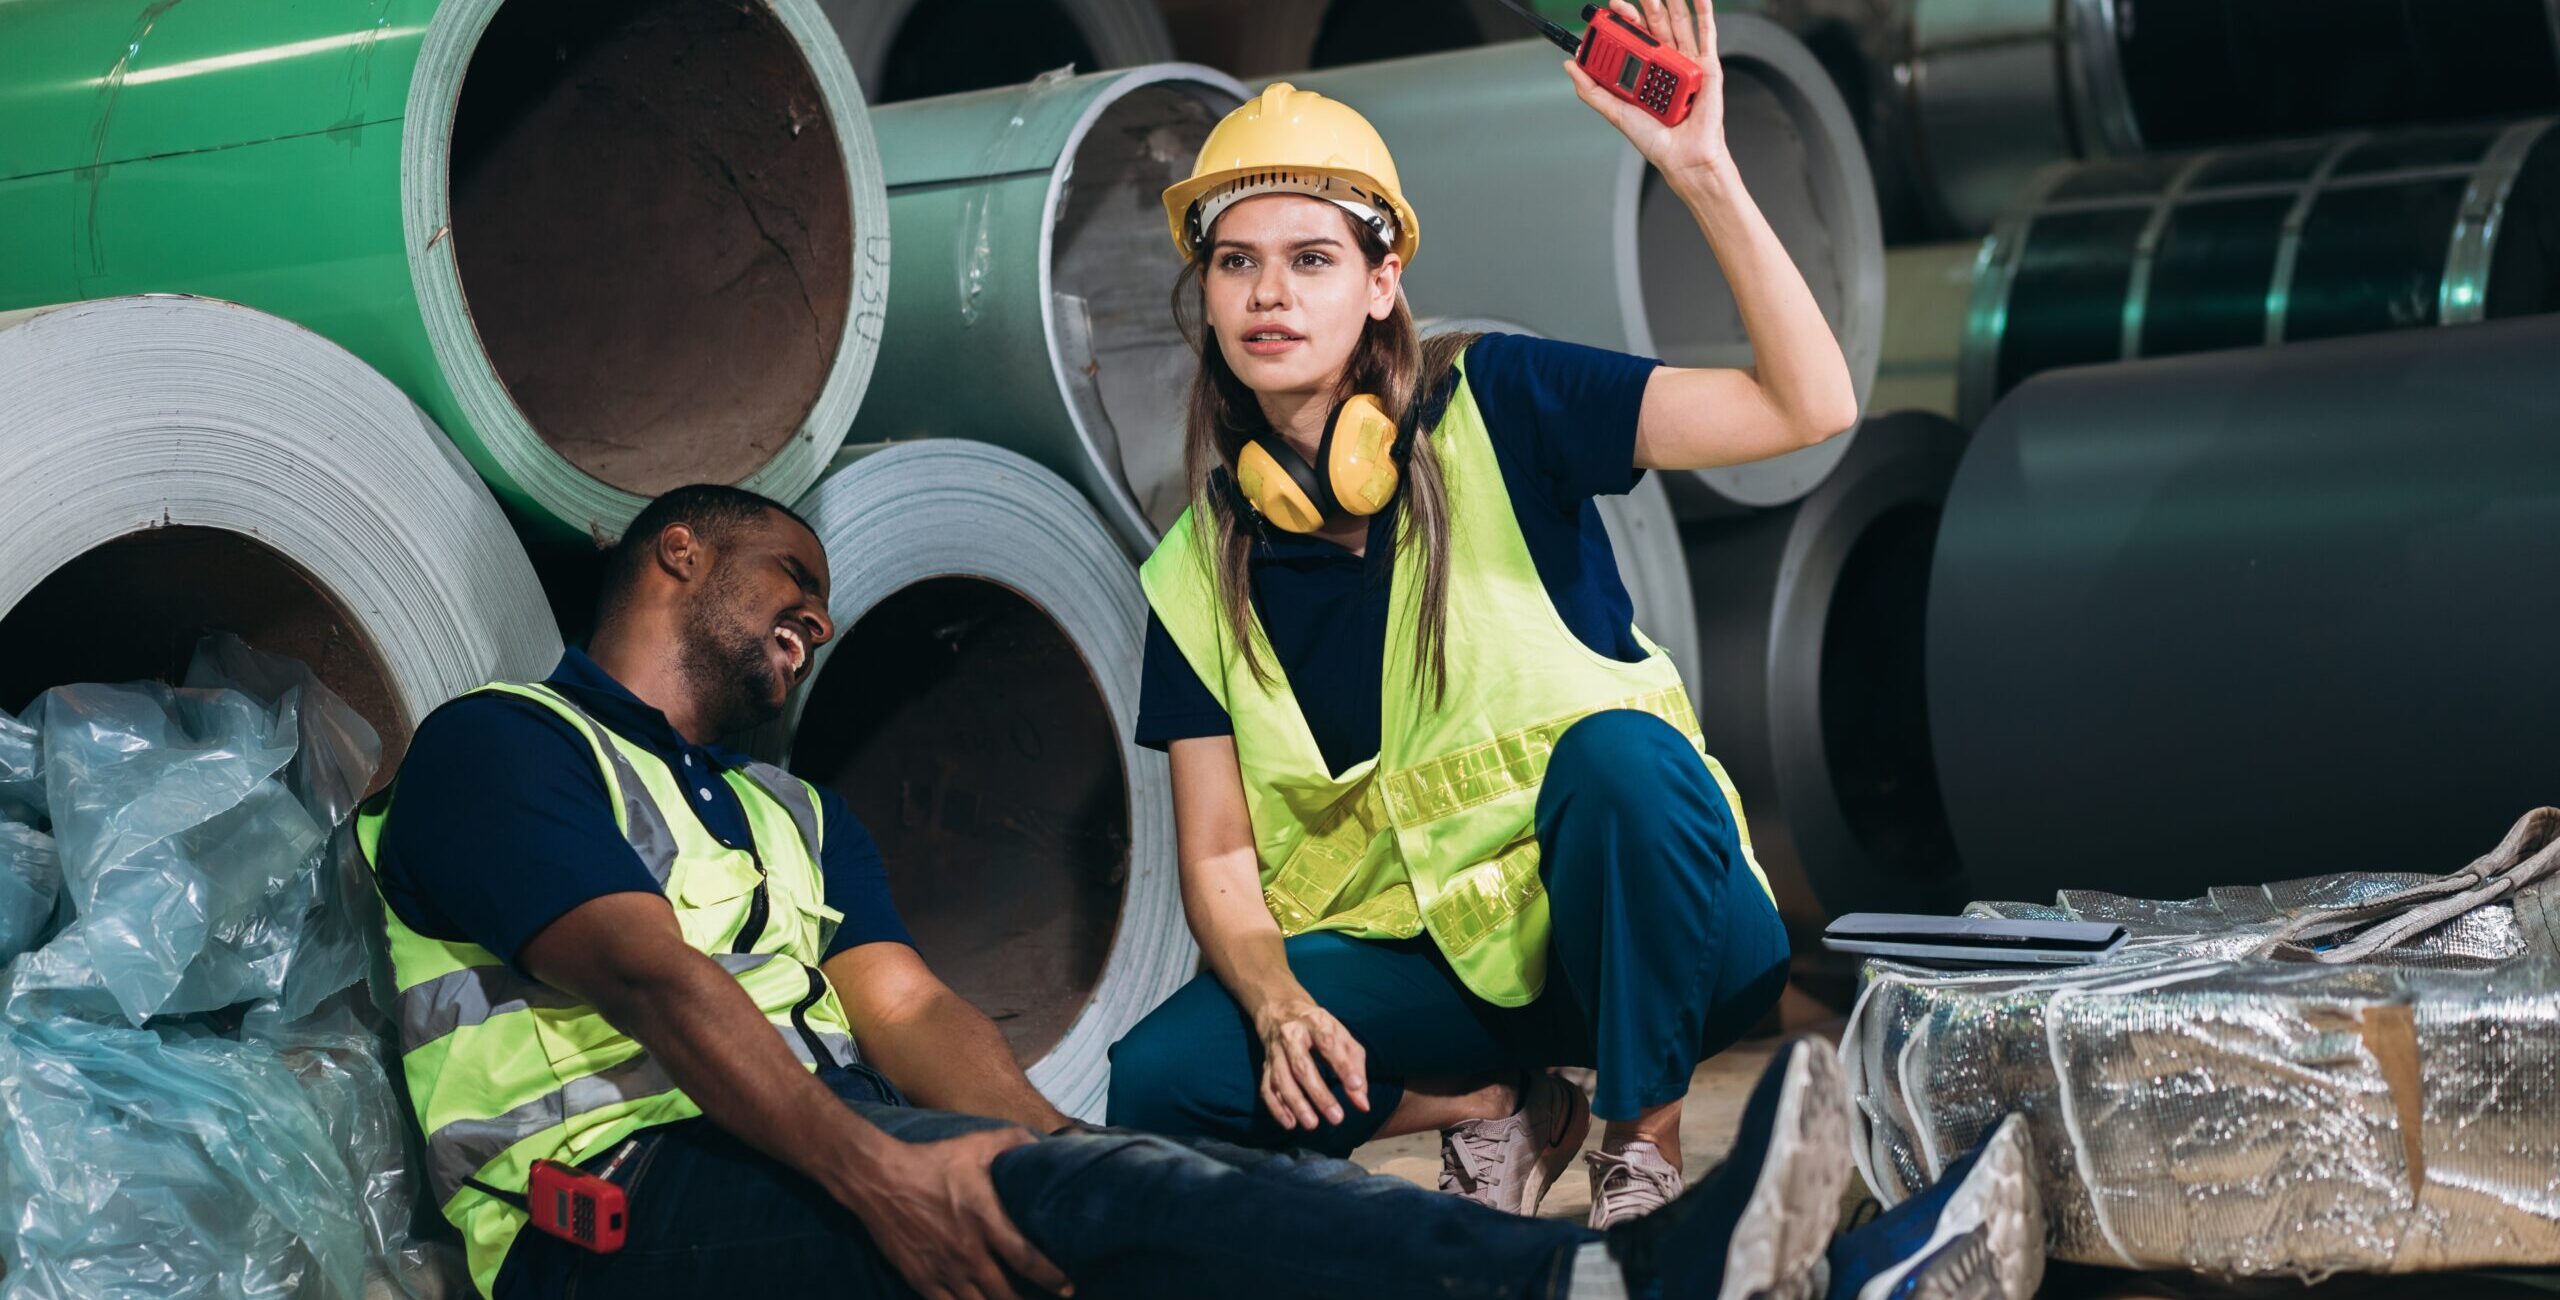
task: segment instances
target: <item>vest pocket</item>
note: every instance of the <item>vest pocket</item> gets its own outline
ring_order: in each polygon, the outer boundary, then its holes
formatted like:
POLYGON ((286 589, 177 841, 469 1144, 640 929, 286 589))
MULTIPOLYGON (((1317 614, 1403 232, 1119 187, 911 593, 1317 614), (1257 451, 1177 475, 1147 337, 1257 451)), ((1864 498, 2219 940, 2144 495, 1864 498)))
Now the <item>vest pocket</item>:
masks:
POLYGON ((689 944, 705 952, 725 950, 725 938, 738 928, 763 877, 750 854, 743 851, 730 851, 680 864, 670 889, 670 901, 675 905, 681 930, 689 944))
POLYGON ((798 949, 813 967, 822 960, 843 919, 843 913, 820 902, 794 897, 790 901, 801 928, 799 939, 804 946, 798 949))
POLYGON ((557 1075, 564 1079, 581 1077, 639 1053, 638 1044, 613 1027, 603 1016, 583 1004, 564 1008, 535 1007, 529 1010, 538 1044, 557 1075))

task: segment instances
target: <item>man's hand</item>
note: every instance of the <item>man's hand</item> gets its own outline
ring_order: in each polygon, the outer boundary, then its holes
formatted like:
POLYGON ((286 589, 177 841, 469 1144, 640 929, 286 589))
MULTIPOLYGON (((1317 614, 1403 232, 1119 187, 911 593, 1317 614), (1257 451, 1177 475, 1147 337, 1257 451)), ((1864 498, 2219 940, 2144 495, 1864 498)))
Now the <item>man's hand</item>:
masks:
POLYGON ((1063 1272, 1024 1238, 1001 1206, 991 1182, 990 1165, 999 1154, 1034 1140, 1026 1130, 1004 1127, 937 1142, 904 1146, 849 1176, 840 1197, 860 1217, 898 1274, 928 1300, 1019 1300, 1004 1267, 1048 1292, 1070 1296, 1073 1290, 1063 1272))

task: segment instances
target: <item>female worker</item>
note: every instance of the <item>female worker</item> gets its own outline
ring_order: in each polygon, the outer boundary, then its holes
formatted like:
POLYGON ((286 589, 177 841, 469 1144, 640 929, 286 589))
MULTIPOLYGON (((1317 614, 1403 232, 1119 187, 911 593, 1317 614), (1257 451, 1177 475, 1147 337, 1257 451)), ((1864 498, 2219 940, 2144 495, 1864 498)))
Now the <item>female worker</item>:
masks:
POLYGON ((1842 432, 1857 418, 1849 370, 1806 284, 1746 191, 1727 148, 1712 16, 1682 0, 1618 1, 1617 11, 1702 64, 1707 80, 1689 117, 1668 128, 1566 66, 1583 100, 1626 136, 1688 205, 1720 261, 1754 348, 1754 369, 1684 369, 1568 344, 1497 335, 1420 343, 1398 285, 1419 233, 1382 140, 1349 107, 1278 84, 1222 121, 1165 205, 1188 264, 1175 299, 1205 326, 1186 426, 1194 504, 1143 569, 1152 611, 1138 740, 1170 750, 1184 900, 1209 971, 1160 1006, 1113 1050, 1111 1123, 1339 1154, 1375 1137, 1439 1129, 1446 1191, 1529 1213, 1600 1114, 1607 1128, 1592 1163, 1594 1226, 1647 1212, 1681 1190, 1680 1109, 1695 1064, 1748 1032, 1778 998, 1788 946, 1727 782, 1707 757, 1673 662, 1636 628, 1593 497, 1632 489, 1646 469, 1691 470, 1773 457, 1842 432), (1596 1065, 1595 1104, 1542 1067, 1596 1065))

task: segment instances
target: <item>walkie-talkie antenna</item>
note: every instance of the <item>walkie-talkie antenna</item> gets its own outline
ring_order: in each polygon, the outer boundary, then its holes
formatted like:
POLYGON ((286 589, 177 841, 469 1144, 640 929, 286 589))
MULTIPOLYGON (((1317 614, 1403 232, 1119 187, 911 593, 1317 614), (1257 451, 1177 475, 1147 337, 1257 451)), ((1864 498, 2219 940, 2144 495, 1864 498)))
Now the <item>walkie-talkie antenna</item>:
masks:
POLYGON ((1580 38, 1515 0, 1500 0, 1503 4, 1539 28, 1544 36, 1569 54, 1578 54, 1581 43, 1580 38))

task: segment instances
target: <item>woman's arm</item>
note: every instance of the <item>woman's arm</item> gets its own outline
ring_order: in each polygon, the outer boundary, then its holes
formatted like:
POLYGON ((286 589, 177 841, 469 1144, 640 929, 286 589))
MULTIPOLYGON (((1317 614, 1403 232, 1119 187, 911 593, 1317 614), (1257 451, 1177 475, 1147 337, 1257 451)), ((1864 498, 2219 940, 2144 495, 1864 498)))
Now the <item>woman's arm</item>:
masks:
POLYGON ((1368 1110, 1364 1050, 1331 1014, 1318 1007, 1288 967, 1282 934, 1262 897, 1259 863, 1232 735, 1175 740, 1169 748, 1177 830, 1181 888, 1188 920, 1209 968, 1245 1012, 1265 1048, 1261 1097, 1283 1128, 1317 1129, 1319 1122, 1341 1123, 1343 1110, 1317 1068, 1318 1058, 1329 1064, 1354 1107, 1368 1110))
POLYGON ((1688 118, 1671 128, 1599 87, 1574 63, 1566 65, 1581 98, 1626 135, 1689 209, 1708 241, 1737 304, 1756 362, 1750 369, 1659 369, 1646 388, 1638 424, 1635 465, 1648 469, 1701 469, 1760 460, 1820 442, 1853 426, 1858 416, 1854 384, 1841 349, 1802 275, 1746 189, 1725 143, 1723 86, 1712 9, 1683 0, 1612 0, 1616 11, 1699 62, 1706 80, 1688 118))

